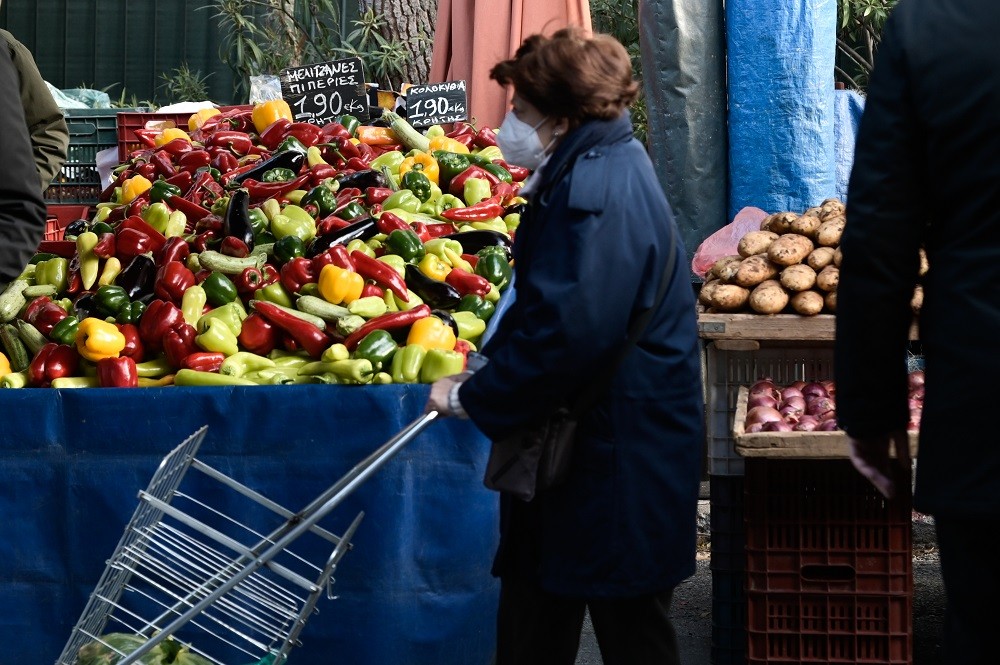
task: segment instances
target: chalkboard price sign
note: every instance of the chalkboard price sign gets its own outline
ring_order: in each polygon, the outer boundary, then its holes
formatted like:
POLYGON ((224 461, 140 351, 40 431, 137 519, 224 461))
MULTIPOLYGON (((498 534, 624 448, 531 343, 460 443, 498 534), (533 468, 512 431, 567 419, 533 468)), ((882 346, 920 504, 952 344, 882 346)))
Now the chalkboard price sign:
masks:
POLYGON ((362 60, 357 57, 328 62, 320 63, 282 69, 279 75, 283 99, 289 103, 295 121, 325 124, 342 114, 354 115, 361 120, 368 120, 368 102, 362 60))
POLYGON ((421 128, 436 124, 451 123, 468 119, 468 109, 466 81, 461 80, 432 84, 411 86, 406 92, 406 105, 407 119, 413 127, 421 128))

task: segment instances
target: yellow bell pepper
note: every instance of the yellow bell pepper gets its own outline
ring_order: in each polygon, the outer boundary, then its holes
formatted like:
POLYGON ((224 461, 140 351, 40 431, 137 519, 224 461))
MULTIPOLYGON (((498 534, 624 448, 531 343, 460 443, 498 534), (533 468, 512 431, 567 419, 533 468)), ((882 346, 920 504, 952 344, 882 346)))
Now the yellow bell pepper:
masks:
POLYGON ((366 125, 362 125, 357 128, 356 134, 356 138, 360 143, 364 143, 370 145, 390 145, 399 144, 400 140, 396 133, 389 127, 382 127, 366 125))
POLYGON ((434 254, 428 252, 420 261, 417 266, 420 271, 429 278, 440 281, 444 281, 451 269, 441 258, 434 254))
POLYGON ((413 156, 404 159, 399 166, 399 176, 402 177, 407 172, 411 170, 417 170, 425 176, 435 185, 439 184, 439 177, 440 171, 439 166, 435 158, 429 154, 425 153, 418 153, 413 156))
POLYGON ((120 203, 124 204, 129 203, 137 197, 150 189, 153 184, 146 178, 138 174, 125 180, 122 185, 121 190, 120 203))
POLYGON ((281 99, 271 100, 255 105, 252 111, 251 118, 257 132, 261 133, 277 120, 283 118, 292 121, 293 119, 292 113, 288 103, 281 99))
POLYGON ((160 147, 176 139, 182 139, 190 143, 191 141, 190 136, 182 129, 174 127, 165 129, 155 138, 154 143, 156 147, 160 147))
POLYGON ((449 152, 463 154, 470 154, 469 148, 462 143, 446 136, 437 136, 430 139, 430 146, 429 151, 443 150, 449 152))
POLYGON ((192 132, 200 129, 209 118, 222 113, 218 108, 207 108, 206 109, 202 109, 191 115, 188 120, 188 130, 192 132))
POLYGON ((104 358, 117 357, 126 345, 126 338, 118 329, 115 324, 93 317, 87 317, 79 323, 75 339, 76 346, 79 353, 83 358, 95 362, 104 358))
POLYGON ((0 377, 4 376, 12 372, 9 361, 5 354, 0 351, 0 377))
POLYGON ((364 287, 364 278, 359 274, 353 271, 341 268, 331 264, 323 266, 319 276, 318 287, 320 295, 329 302, 335 304, 348 304, 360 298, 364 287))
POLYGON ((456 343, 456 336, 451 326, 445 323, 439 318, 435 316, 428 316, 417 320, 412 324, 406 340, 406 345, 416 344, 427 350, 436 349, 453 350, 456 343))

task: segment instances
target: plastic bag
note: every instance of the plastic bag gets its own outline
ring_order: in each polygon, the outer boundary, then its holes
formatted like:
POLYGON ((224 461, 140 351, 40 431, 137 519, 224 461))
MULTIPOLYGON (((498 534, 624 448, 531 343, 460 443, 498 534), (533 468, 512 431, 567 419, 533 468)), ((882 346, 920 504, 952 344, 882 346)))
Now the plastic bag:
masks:
POLYGON ((702 279, 716 261, 724 257, 737 254, 737 247, 740 240, 747 232, 759 230, 761 222, 768 215, 765 211, 755 207, 745 207, 737 213, 733 221, 715 232, 700 244, 693 257, 691 267, 693 273, 702 279))

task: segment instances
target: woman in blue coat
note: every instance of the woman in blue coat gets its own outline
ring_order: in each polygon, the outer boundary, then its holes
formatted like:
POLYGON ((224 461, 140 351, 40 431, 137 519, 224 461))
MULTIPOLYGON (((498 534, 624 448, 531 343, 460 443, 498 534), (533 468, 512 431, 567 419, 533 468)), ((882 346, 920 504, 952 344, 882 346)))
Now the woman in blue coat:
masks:
POLYGON ((562 401, 575 399, 616 355, 637 315, 656 305, 648 324, 580 423, 568 480, 525 501, 501 495, 501 539, 493 570, 502 582, 498 624, 498 665, 573 665, 585 611, 588 607, 605 663, 677 663, 676 642, 667 614, 673 587, 694 572, 696 506, 703 439, 703 409, 693 292, 684 267, 684 251, 669 207, 643 146, 633 138, 627 107, 637 94, 626 49, 610 37, 563 29, 549 38, 536 35, 526 40, 513 59, 499 63, 490 75, 514 90, 513 107, 499 130, 499 144, 508 161, 537 169, 524 190, 530 204, 513 242, 518 296, 483 350, 489 362, 471 376, 445 379, 433 386, 429 406, 447 415, 467 416, 490 438, 499 439, 553 411, 562 401), (671 252, 675 255, 669 286, 661 302, 654 302, 671 252))

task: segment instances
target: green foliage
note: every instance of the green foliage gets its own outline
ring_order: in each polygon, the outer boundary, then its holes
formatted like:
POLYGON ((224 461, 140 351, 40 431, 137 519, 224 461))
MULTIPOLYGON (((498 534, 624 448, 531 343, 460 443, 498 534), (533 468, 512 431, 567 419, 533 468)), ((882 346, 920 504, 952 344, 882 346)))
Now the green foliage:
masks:
MULTIPOLYGON (((639 42, 638 8, 639 0, 591 0, 590 4, 593 27, 595 32, 605 33, 614 37, 626 47, 631 60, 634 78, 641 81, 641 62, 639 42)), ((640 89, 640 95, 630 108, 634 131, 636 138, 645 144, 647 137, 647 109, 644 95, 640 89)))
MULTIPOLYGON (((371 6, 352 22, 355 29, 346 37, 344 46, 336 50, 343 55, 361 57, 368 80, 379 83, 382 89, 399 89, 399 85, 406 76, 407 66, 412 59, 411 48, 406 42, 394 39, 386 39, 382 34, 385 22, 384 17, 376 13, 371 6)), ((419 37, 413 47, 419 47, 421 43, 427 41, 425 37, 419 37)))
POLYGON ((847 86, 863 91, 866 87, 874 66, 875 54, 880 43, 882 30, 890 12, 898 0, 838 0, 838 22, 836 79, 847 86))
POLYGON ((212 75, 202 76, 200 71, 192 71, 185 62, 171 73, 165 73, 160 76, 164 82, 162 86, 165 92, 168 103, 205 100, 208 98, 207 79, 212 75))

